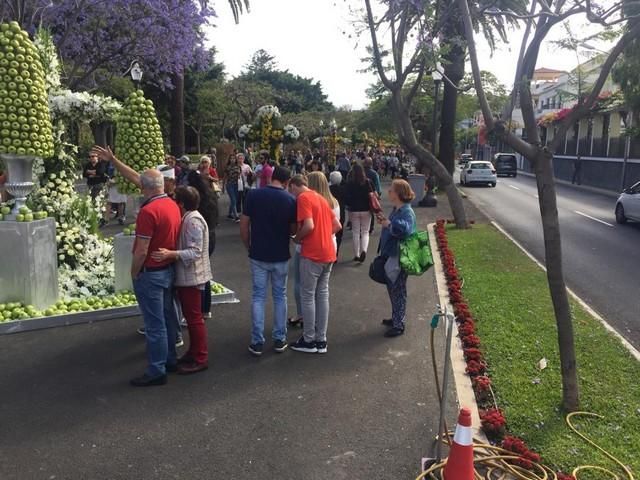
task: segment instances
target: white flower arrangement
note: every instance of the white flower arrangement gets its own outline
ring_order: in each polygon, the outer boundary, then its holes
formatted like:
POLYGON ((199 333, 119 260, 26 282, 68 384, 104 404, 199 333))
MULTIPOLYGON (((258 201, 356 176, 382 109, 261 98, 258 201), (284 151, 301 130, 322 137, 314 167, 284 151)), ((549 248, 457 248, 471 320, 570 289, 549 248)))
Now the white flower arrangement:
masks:
POLYGON ((75 179, 63 170, 57 173, 51 173, 44 180, 43 186, 32 193, 29 200, 30 205, 37 210, 43 210, 56 220, 56 239, 58 247, 59 282, 60 293, 63 298, 79 298, 94 295, 104 296, 113 293, 114 284, 113 257, 112 245, 110 241, 101 238, 93 232, 100 215, 104 201, 102 193, 96 199, 95 204, 88 195, 81 195, 75 189, 75 179))
POLYGON ((36 33, 34 40, 34 44, 40 55, 40 59, 45 72, 45 83, 47 91, 60 88, 61 84, 61 67, 57 51, 50 32, 46 29, 40 28, 36 33))
POLYGON ((283 133, 285 138, 289 140, 294 141, 298 139, 300 135, 299 131, 295 126, 291 125, 285 125, 283 129, 283 133))
POLYGON ((244 124, 239 128, 238 133, 239 138, 244 138, 250 133, 252 126, 248 124, 244 124))
POLYGON ((74 253, 76 260, 76 266, 72 267, 67 264, 61 264, 58 270, 60 297, 64 299, 81 298, 93 296, 104 297, 114 293, 114 272, 113 249, 111 243, 101 239, 97 234, 79 234, 83 239, 73 246, 74 253))
POLYGON ((57 90, 49 94, 49 102, 51 114, 54 119, 63 118, 72 119, 83 122, 112 120, 122 109, 122 105, 116 100, 108 96, 94 95, 87 92, 74 92, 70 90, 57 90))
POLYGON ((280 118, 281 114, 277 106, 270 105, 266 105, 261 107, 257 110, 256 116, 260 119, 267 117, 276 118, 280 118))

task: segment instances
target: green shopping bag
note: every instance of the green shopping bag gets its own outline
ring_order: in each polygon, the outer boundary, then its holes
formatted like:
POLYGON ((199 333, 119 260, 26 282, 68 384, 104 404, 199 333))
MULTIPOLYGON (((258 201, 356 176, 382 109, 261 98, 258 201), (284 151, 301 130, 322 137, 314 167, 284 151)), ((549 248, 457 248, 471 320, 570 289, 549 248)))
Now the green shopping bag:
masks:
POLYGON ((400 242, 400 267, 409 275, 421 275, 429 269, 433 264, 433 259, 428 234, 426 231, 417 231, 405 239, 400 242))

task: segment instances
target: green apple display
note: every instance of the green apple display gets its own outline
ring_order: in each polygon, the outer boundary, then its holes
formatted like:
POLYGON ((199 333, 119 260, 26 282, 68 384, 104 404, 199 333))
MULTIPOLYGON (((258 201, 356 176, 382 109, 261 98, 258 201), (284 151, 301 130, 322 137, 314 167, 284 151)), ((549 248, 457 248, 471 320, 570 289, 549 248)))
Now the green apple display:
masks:
POLYGON ((45 158, 53 156, 54 151, 51 120, 45 81, 45 75, 38 52, 28 35, 16 22, 0 24, 0 65, 7 65, 6 73, 0 77, 0 103, 3 107, 2 114, 6 112, 6 120, 2 120, 0 136, 0 154, 13 154, 34 156, 45 158), (26 105, 30 106, 27 110, 26 105))
MULTIPOLYGON (((160 127, 152 101, 145 98, 142 90, 137 90, 128 97, 116 122, 116 155, 129 166, 138 172, 141 172, 148 168, 154 168, 164 162, 164 145, 160 127)), ((139 193, 138 188, 118 175, 115 180, 119 191, 124 194, 130 194, 139 193)))

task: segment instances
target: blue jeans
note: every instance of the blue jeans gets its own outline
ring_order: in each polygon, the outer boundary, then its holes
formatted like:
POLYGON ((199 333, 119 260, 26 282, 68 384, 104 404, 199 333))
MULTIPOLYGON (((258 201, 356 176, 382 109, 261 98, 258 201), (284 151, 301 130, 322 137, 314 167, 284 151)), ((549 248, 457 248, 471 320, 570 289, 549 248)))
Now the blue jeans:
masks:
POLYGON ((302 305, 300 287, 300 252, 296 249, 293 256, 292 266, 294 277, 294 294, 296 305, 297 315, 300 319, 302 316, 302 305))
POLYGON ((226 185, 226 189, 229 196, 230 205, 229 206, 229 211, 228 215, 234 218, 238 218, 239 216, 237 208, 238 194, 239 194, 238 187, 237 183, 229 183, 226 185))
POLYGON ((177 361, 175 342, 177 334, 177 327, 178 321, 174 304, 173 289, 174 271, 172 267, 164 270, 149 272, 141 272, 133 282, 134 290, 144 320, 148 366, 145 373, 153 378, 166 374, 166 364, 175 365, 177 361))
POLYGON ((253 286, 252 303, 252 327, 251 344, 264 344, 265 303, 269 279, 271 279, 274 313, 272 338, 276 340, 285 341, 287 332, 286 324, 287 314, 287 293, 288 261, 275 263, 258 261, 251 259, 251 266, 253 286))

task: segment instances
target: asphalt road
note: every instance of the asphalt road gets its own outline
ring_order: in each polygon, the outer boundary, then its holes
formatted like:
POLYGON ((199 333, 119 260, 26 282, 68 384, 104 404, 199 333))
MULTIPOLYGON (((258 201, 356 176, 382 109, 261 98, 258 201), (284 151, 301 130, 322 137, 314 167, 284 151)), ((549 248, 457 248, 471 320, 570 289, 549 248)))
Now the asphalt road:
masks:
MULTIPOLYGON (((558 205, 562 236, 565 273, 567 284, 571 288, 637 348, 640 348, 640 254, 640 224, 616 225, 614 216, 615 198, 565 185, 557 185, 558 205)), ((497 222, 539 260, 544 264, 544 246, 535 178, 521 175, 517 178, 499 178, 497 188, 480 186, 464 187, 469 199, 490 217, 497 222)))
MULTIPOLYGON (((389 315, 389 302, 384 288, 369 281, 366 265, 354 265, 350 234, 346 235, 342 257, 331 276, 331 312, 328 355, 309 355, 288 351, 280 356, 272 352, 268 341, 266 353, 259 359, 251 358, 247 351, 250 329, 250 279, 248 263, 236 225, 222 219, 214 261, 215 278, 239 293, 241 304, 217 306, 209 323, 210 370, 191 377, 170 376, 167 386, 138 390, 127 385, 130 378, 141 373, 145 363, 143 338, 134 332, 141 322, 139 317, 9 335, 0 337, 0 480, 131 480, 197 479, 218 480, 277 479, 285 480, 370 479, 391 480, 416 478, 421 457, 431 453, 439 412, 430 359, 429 322, 437 301, 432 272, 410 280, 408 334, 395 339, 385 339, 380 321, 389 315)), ((422 209, 418 215, 422 226, 447 213, 422 209)), ((455 395, 451 390, 449 425, 455 424, 455 395)), ((437 335, 438 358, 443 358, 442 335, 437 335)), ((297 340, 300 329, 290 331, 289 340, 297 340)), ((374 253, 378 238, 371 242, 370 255, 374 253)), ((267 326, 272 327, 268 309, 267 326)))

